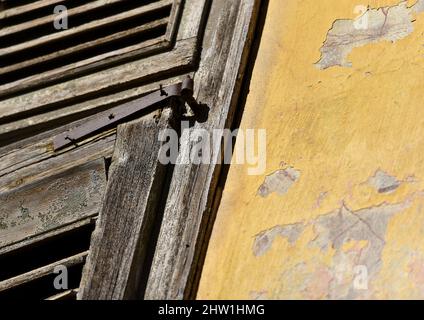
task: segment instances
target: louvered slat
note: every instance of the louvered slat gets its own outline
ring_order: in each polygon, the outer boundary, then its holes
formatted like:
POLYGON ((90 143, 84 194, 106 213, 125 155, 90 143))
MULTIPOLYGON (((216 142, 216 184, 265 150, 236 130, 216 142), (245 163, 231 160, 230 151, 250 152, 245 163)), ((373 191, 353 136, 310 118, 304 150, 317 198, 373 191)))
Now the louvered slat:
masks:
MULTIPOLYGON (((0 69, 0 74, 18 70, 27 67, 41 63, 45 61, 68 55, 104 44, 120 39, 141 33, 142 32, 146 32, 150 30, 154 30, 156 28, 164 27, 168 24, 169 20, 168 18, 163 18, 152 22, 136 27, 132 29, 123 31, 100 38, 88 43, 85 43, 43 56, 31 59, 26 60, 18 64, 9 65, 0 69)), ((124 52, 132 51, 135 47, 133 46, 125 48, 127 50, 114 51, 114 55, 120 54, 124 52)), ((96 59, 104 58, 106 56, 101 56, 96 59)), ((134 46, 137 47, 138 45, 134 46)))
POLYGON ((5 253, 0 255, 0 260, 2 267, 0 270, 0 300, 9 299, 71 299, 75 298, 75 292, 66 291, 69 288, 77 288, 80 282, 82 269, 88 254, 91 234, 95 225, 91 224, 80 227, 74 227, 70 230, 56 234, 51 232, 46 238, 28 245, 5 253), (53 273, 55 268, 58 265, 67 267, 67 283, 69 287, 63 290, 59 290, 54 287, 54 281, 58 274, 53 273))
POLYGON ((56 4, 63 2, 63 0, 41 0, 39 1, 31 2, 25 5, 20 6, 9 9, 8 10, 0 11, 0 19, 10 18, 16 16, 38 9, 56 4))
POLYGON ((0 22, 4 26, 0 31, 0 91, 5 92, 19 86, 27 88, 32 85, 43 85, 43 80, 52 81, 82 72, 86 72, 94 68, 98 69, 110 63, 126 59, 130 56, 144 54, 151 50, 162 48, 171 42, 170 36, 173 30, 172 25, 175 21, 176 0, 147 0, 143 1, 123 0, 99 0, 88 2, 47 0, 50 5, 46 7, 37 1, 15 8, 0 12, 0 22), (63 4, 68 7, 68 30, 55 30, 53 9, 56 4, 63 4), (18 18, 44 8, 50 8, 47 15, 11 25, 7 25, 9 18, 18 18))
POLYGON ((56 262, 17 276, 0 282, 0 292, 7 290, 16 286, 22 285, 31 281, 44 277, 53 273, 55 267, 63 265, 63 266, 70 267, 75 265, 84 263, 85 259, 88 254, 88 250, 83 252, 75 255, 61 260, 56 262))

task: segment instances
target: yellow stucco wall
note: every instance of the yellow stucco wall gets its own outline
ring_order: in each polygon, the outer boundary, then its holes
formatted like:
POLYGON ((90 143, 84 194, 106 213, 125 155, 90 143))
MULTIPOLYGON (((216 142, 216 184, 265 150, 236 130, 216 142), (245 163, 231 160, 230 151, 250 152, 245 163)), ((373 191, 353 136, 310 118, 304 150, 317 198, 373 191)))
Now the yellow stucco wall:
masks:
MULTIPOLYGON (((319 69, 315 64, 320 58, 320 50, 333 23, 339 19, 353 19, 359 15, 353 11, 357 5, 368 5, 372 8, 399 5, 399 0, 370 1, 350 0, 270 0, 265 26, 241 128, 265 128, 267 132, 266 174, 250 177, 244 165, 232 165, 230 170, 210 242, 198 292, 198 299, 257 299, 424 298, 424 12, 410 10, 413 30, 393 42, 382 39, 353 48, 348 57, 353 66, 334 66, 319 69), (281 186, 287 187, 286 192, 277 192, 281 186)), ((408 1, 406 5, 411 8, 417 1, 408 1)), ((391 19, 396 22, 396 12, 392 11, 391 19)))

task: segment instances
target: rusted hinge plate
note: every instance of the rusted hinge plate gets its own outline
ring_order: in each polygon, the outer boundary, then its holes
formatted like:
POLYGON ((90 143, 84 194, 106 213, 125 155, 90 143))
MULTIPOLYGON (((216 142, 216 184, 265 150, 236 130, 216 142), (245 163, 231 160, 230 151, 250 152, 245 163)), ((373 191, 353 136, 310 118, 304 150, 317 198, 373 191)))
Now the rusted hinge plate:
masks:
POLYGON ((53 148, 55 151, 74 143, 82 138, 89 136, 98 131, 111 125, 119 122, 145 109, 150 108, 159 107, 173 98, 181 99, 183 102, 187 102, 191 104, 193 92, 193 80, 187 77, 185 80, 179 83, 162 88, 159 89, 149 94, 138 99, 113 108, 108 111, 108 113, 86 122, 61 134, 57 135, 53 141, 53 148))

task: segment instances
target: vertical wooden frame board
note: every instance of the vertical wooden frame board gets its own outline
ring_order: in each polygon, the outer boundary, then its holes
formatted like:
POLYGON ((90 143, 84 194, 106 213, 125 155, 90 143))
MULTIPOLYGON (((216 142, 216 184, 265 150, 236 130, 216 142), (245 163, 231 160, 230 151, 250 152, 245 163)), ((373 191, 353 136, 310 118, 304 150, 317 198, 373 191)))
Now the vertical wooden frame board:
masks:
MULTIPOLYGON (((199 257, 215 194, 221 167, 213 162, 209 165, 205 164, 199 165, 189 164, 175 166, 160 232, 145 294, 145 299, 181 299, 194 297, 193 286, 198 266, 199 257)), ((210 107, 210 114, 207 122, 201 124, 197 123, 192 129, 204 129, 208 130, 228 128, 232 123, 234 111, 236 107, 254 32, 260 4, 259 0, 220 0, 213 1, 204 39, 202 55, 199 70, 195 73, 196 95, 197 99, 210 107)), ((220 149, 220 145, 213 145, 212 150, 220 149)), ((182 137, 181 144, 190 143, 182 137)))
POLYGON ((162 112, 157 112, 146 116, 138 120, 119 126, 106 193, 93 236, 78 295, 78 299, 111 299, 115 300, 137 298, 144 261, 152 227, 166 174, 166 166, 160 163, 158 157, 162 145, 159 141, 160 136, 170 127, 173 120, 173 113, 171 109, 167 109, 162 112))

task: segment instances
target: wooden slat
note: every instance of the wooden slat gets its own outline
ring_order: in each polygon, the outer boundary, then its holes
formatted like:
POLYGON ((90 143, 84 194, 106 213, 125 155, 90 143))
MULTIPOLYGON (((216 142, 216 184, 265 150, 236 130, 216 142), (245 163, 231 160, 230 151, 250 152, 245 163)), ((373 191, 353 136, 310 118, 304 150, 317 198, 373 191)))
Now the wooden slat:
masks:
POLYGON ((33 244, 44 240, 50 238, 60 235, 69 231, 77 229, 88 225, 93 223, 97 220, 97 216, 92 216, 94 217, 85 218, 76 222, 75 222, 61 226, 53 230, 46 233, 40 234, 35 236, 5 247, 0 248, 0 255, 8 253, 33 244))
POLYGON ((106 184, 106 174, 103 158, 80 166, 75 167, 56 175, 52 175, 19 188, 6 192, 0 193, 0 247, 10 245, 36 235, 48 232, 62 226, 96 214, 98 213, 101 205, 106 184))
POLYGON ((44 300, 66 300, 75 299, 78 292, 78 289, 71 289, 63 292, 49 297, 44 300))
POLYGON ((53 273, 55 267, 61 265, 68 267, 83 263, 85 259, 88 254, 88 251, 86 251, 70 257, 69 257, 53 263, 28 272, 6 280, 0 282, 0 292, 29 282, 51 274, 53 273))
MULTIPOLYGON (((175 72, 186 69, 194 64, 195 58, 192 53, 196 50, 197 41, 196 37, 178 42, 172 51, 155 55, 148 59, 137 60, 89 75, 51 86, 45 89, 41 89, 36 91, 0 101, 0 119, 17 114, 44 108, 53 103, 56 105, 61 102, 65 102, 79 96, 96 93, 97 95, 104 90, 111 90, 115 87, 119 87, 137 81, 141 83, 154 80, 166 73, 175 72)), ((37 75, 20 82, 19 90, 38 83, 37 75)), ((0 96, 14 91, 13 84, 0 86, 0 96)), ((6 123, 0 130, 1 134, 12 130, 6 123)))
MULTIPOLYGON (((97 97, 93 99, 87 100, 80 103, 65 105, 61 108, 54 109, 54 110, 8 123, 0 126, 0 132, 5 133, 26 128, 59 119, 66 118, 73 116, 76 114, 90 110, 95 110, 99 109, 103 110, 116 105, 141 96, 158 88, 161 84, 165 86, 176 83, 181 81, 181 77, 179 76, 156 82, 152 82, 146 85, 139 86, 135 88, 120 91, 114 94, 97 97)), ((0 155, 11 152, 10 145, 6 148, 0 148, 0 155)), ((47 139, 51 137, 51 135, 44 135, 37 140, 47 139)), ((31 147, 32 143, 26 144, 18 144, 27 148, 31 147)), ((21 148, 18 145, 14 144, 16 150, 21 148)), ((63 126, 69 129, 70 124, 63 126)), ((2 167, 1 160, 0 162, 0 173, 2 167)), ((36 151, 37 152, 45 152, 41 150, 36 151)), ((40 146, 38 149, 44 149, 40 146)), ((21 153, 24 155, 27 153, 23 152, 21 153)), ((102 115, 101 111, 98 115, 102 115)), ((38 140, 35 144, 39 144, 38 140)), ((2 140, 0 136, 0 142, 2 140)), ((88 117, 89 119, 93 117, 88 117)))
POLYGON ((64 1, 62 0, 40 0, 38 1, 14 8, 8 9, 0 12, 0 20, 3 19, 19 15, 38 9, 52 5, 62 2, 64 1))
POLYGON ((199 34, 199 30, 203 30, 202 25, 207 16, 208 10, 207 10, 208 4, 212 1, 206 0, 185 0, 184 10, 182 16, 182 22, 179 28, 177 37, 177 41, 178 41, 195 37, 199 34))
POLYGON ((118 127, 118 136, 112 161, 111 171, 104 202, 99 217, 98 223, 92 237, 91 250, 84 268, 78 299, 127 299, 136 298, 139 290, 141 273, 148 271, 143 269, 143 264, 153 223, 166 173, 166 168, 158 162, 158 156, 160 149, 159 137, 164 129, 169 128, 173 117, 171 109, 165 109, 162 113, 156 112, 133 122, 118 127))
MULTIPOLYGON (((64 56, 74 54, 78 54, 80 51, 109 43, 119 39, 124 39, 127 37, 144 32, 168 25, 169 18, 162 18, 131 29, 120 32, 101 38, 96 39, 96 40, 78 45, 46 55, 37 57, 32 59, 29 59, 19 63, 0 68, 0 74, 9 72, 21 69, 41 63, 64 56)), ((100 55, 98 55, 92 58, 81 60, 76 63, 69 64, 64 68, 59 68, 65 71, 74 68, 113 56, 118 55, 133 51, 142 46, 148 46, 151 41, 144 41, 136 45, 127 47, 100 55)), ((158 42, 158 39, 151 39, 153 40, 152 44, 158 42)))
MULTIPOLYGON (((145 299, 181 299, 194 297, 195 285, 205 233, 208 226, 221 167, 212 159, 211 164, 196 165, 191 164, 175 166, 160 232, 145 294, 145 299)), ((205 129, 209 131, 230 126, 236 106, 258 13, 260 0, 219 0, 213 2, 207 28, 210 32, 205 35, 204 49, 199 69, 195 76, 197 99, 208 105, 211 111, 207 122, 195 125, 193 129, 205 129)), ((189 137, 182 137, 181 145, 189 145, 189 137)), ((214 143, 212 150, 220 150, 220 141, 214 143)))
MULTIPOLYGON (((12 34, 17 32, 21 32, 38 26, 43 25, 54 22, 56 15, 52 12, 50 15, 44 16, 31 21, 29 21, 14 25, 6 28, 0 29, 0 37, 12 34)), ((96 1, 92 1, 86 4, 67 10, 68 19, 75 15, 82 13, 88 12, 114 3, 122 2, 125 0, 98 0, 96 1)))
MULTIPOLYGON (((178 21, 180 13, 183 9, 181 4, 183 0, 174 0, 169 17, 169 23, 167 27, 165 38, 169 41, 174 41, 172 40, 176 38, 174 36, 178 29, 178 21)), ((195 18, 194 16, 193 19, 195 18)))
POLYGON ((112 153, 115 140, 115 135, 112 130, 109 135, 103 136, 92 142, 81 146, 63 150, 60 154, 56 153, 52 150, 51 141, 47 144, 42 142, 33 149, 29 148, 24 149, 32 152, 26 155, 18 150, 2 157, 7 166, 2 169, 4 173, 0 178, 0 192, 7 192, 24 186, 63 172, 72 168, 100 158, 109 157, 112 153), (12 162, 16 159, 16 164, 12 162), (45 149, 43 153, 43 145, 45 149), (30 154, 33 154, 33 159, 30 154))
MULTIPOLYGON (((162 0, 135 9, 97 20, 72 28, 60 32, 54 33, 32 40, 10 46, 6 48, 0 49, 0 56, 2 56, 33 47, 47 44, 58 39, 65 39, 70 36, 74 36, 78 34, 117 23, 119 21, 151 12, 168 5, 172 4, 173 0, 162 0)), ((16 25, 12 27, 6 28, 0 31, 0 37, 13 33, 19 30, 16 25)), ((70 12, 77 9, 80 10, 81 6, 67 11, 70 12)), ((94 3, 108 1, 106 0, 99 0, 94 3)), ((123 1, 121 0, 112 0, 115 1, 123 1)), ((88 6, 92 3, 90 3, 85 6, 88 6)))

